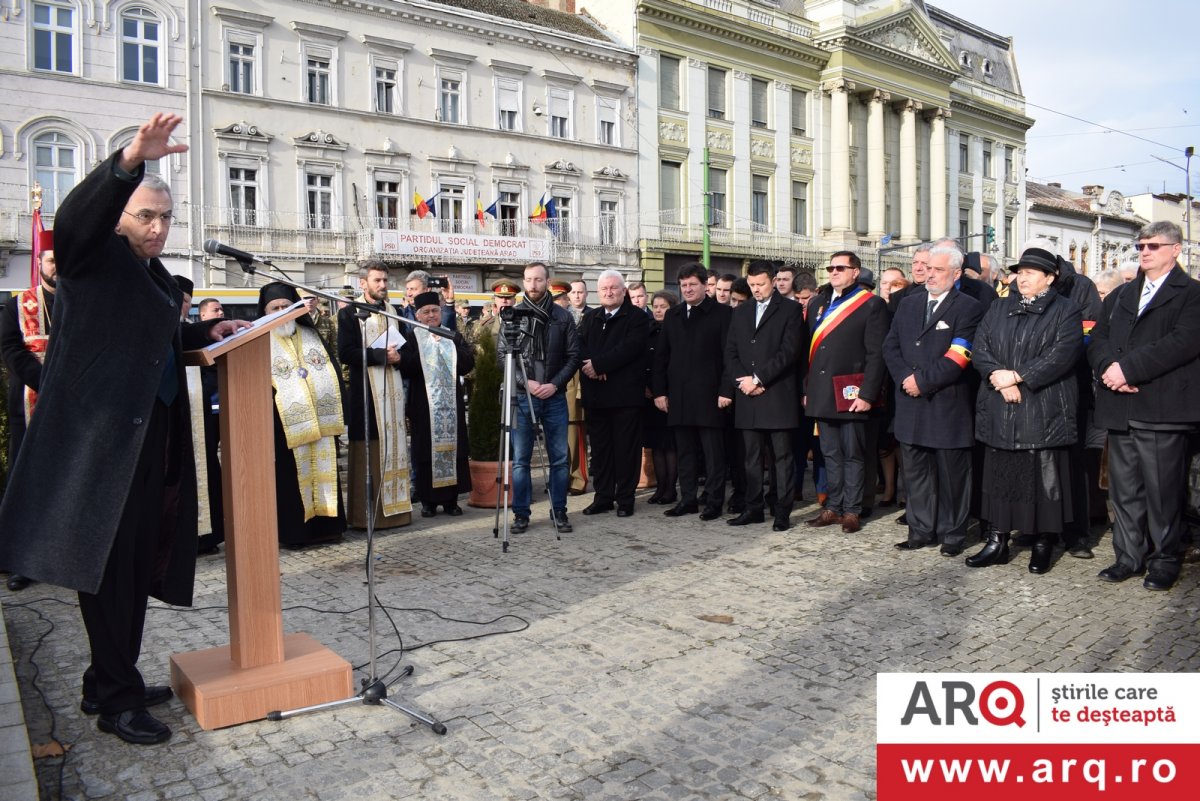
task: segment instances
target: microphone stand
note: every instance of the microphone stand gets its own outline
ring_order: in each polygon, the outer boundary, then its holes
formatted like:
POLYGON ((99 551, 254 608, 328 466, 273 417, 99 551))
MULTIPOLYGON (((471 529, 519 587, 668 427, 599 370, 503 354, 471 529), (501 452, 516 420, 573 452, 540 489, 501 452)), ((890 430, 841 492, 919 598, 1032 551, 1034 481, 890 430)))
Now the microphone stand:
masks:
MULTIPOLYGON (((335 709, 359 703, 376 706, 384 704, 431 728, 435 734, 444 735, 447 731, 446 726, 435 718, 415 708, 388 697, 389 690, 383 679, 378 676, 375 639, 376 629, 375 615, 377 601, 375 587, 374 562, 374 530, 375 508, 371 470, 371 454, 369 442, 370 398, 365 323, 371 314, 377 314, 452 339, 454 332, 408 319, 370 304, 345 299, 341 296, 308 287, 290 279, 267 260, 261 261, 279 275, 278 281, 316 296, 323 297, 335 303, 345 303, 353 307, 360 326, 362 341, 362 391, 363 401, 365 478, 364 495, 366 507, 368 623, 369 675, 361 680, 362 690, 352 697, 290 710, 268 712, 267 719, 277 721, 308 713, 335 709)), ((243 270, 250 275, 257 273, 253 263, 246 260, 239 260, 243 270)), ((407 665, 401 670, 400 679, 413 674, 413 665, 407 665)))

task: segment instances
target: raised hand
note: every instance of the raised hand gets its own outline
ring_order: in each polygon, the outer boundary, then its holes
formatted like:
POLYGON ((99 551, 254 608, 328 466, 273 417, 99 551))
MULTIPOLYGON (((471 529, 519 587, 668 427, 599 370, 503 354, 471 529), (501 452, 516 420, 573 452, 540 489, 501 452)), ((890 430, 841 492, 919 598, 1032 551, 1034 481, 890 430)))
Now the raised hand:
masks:
POLYGON ((174 130, 182 121, 182 117, 175 114, 156 113, 145 123, 140 126, 132 142, 123 149, 120 160, 120 167, 127 172, 134 172, 144 161, 153 161, 174 153, 181 153, 188 150, 188 145, 180 143, 172 144, 169 139, 174 130))

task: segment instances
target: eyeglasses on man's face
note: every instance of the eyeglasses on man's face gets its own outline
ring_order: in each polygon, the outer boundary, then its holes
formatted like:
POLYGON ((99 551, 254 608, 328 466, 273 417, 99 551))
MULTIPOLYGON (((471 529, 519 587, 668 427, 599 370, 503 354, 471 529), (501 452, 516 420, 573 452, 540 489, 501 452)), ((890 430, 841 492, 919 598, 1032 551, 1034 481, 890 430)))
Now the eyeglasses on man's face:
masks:
POLYGON ((164 226, 170 225, 176 219, 172 212, 159 214, 145 210, 134 213, 123 210, 123 213, 135 218, 141 224, 148 227, 158 220, 164 226))
POLYGON ((848 265, 831 265, 827 268, 829 272, 839 272, 847 270, 854 269, 848 265))
POLYGON ((1173 247, 1176 243, 1141 242, 1140 242, 1133 245, 1136 251, 1141 252, 1144 250, 1154 252, 1164 247, 1168 248, 1173 247))

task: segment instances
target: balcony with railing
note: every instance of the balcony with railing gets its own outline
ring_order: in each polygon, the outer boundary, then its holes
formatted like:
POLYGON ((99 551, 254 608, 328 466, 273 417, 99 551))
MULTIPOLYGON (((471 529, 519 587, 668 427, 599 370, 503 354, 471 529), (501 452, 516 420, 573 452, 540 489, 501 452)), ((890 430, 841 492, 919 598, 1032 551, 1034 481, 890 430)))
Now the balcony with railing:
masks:
POLYGON ((759 0, 692 0, 691 4, 700 6, 729 16, 746 20, 796 38, 811 39, 814 33, 813 25, 798 15, 804 12, 786 12, 781 10, 776 3, 759 0))

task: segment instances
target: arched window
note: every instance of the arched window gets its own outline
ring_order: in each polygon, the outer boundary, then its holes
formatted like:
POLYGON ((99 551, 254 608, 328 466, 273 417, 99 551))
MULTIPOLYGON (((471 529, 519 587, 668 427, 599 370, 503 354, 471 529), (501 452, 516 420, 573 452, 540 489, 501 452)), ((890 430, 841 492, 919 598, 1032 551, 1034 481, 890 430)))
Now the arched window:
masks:
POLYGON ((161 83, 162 26, 158 16, 148 9, 140 6, 134 6, 125 10, 121 17, 121 50, 122 79, 126 81, 154 84, 161 83))
POLYGON ((42 212, 52 215, 66 196, 78 181, 79 147, 73 140, 60 131, 47 131, 33 138, 34 178, 42 187, 42 212))

